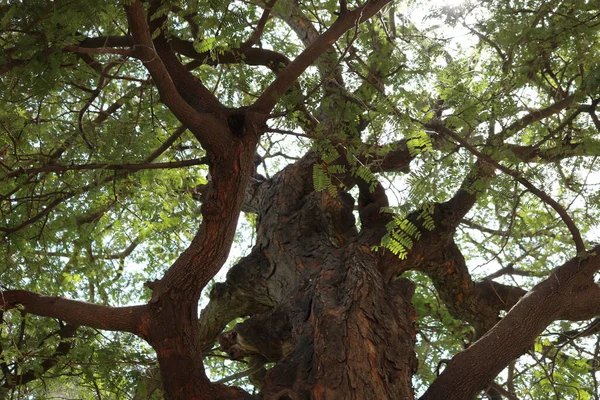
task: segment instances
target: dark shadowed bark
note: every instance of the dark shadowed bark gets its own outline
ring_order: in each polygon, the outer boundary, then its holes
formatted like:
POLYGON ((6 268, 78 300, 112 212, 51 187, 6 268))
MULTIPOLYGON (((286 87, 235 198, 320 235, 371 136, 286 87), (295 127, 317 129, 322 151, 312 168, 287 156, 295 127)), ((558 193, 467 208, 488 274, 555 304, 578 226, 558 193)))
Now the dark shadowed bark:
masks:
MULTIPOLYGON (((245 260, 232 269, 224 286, 231 289, 226 295, 233 298, 236 287, 240 288, 239 276, 244 273, 251 276, 260 270, 260 276, 248 280, 247 287, 260 303, 260 307, 271 307, 270 311, 263 313, 243 308, 239 311, 256 315, 223 336, 221 346, 234 358, 253 354, 278 363, 267 374, 261 387, 266 398, 342 398, 353 399, 376 398, 413 398, 411 379, 417 364, 413 350, 415 334, 413 325, 414 317, 410 301, 414 287, 409 281, 402 279, 387 283, 380 272, 382 257, 371 249, 384 232, 386 219, 379 214, 380 205, 369 199, 360 206, 365 228, 358 234, 352 212, 354 199, 341 191, 335 197, 326 192, 314 193, 312 181, 312 168, 315 158, 310 154, 295 165, 288 167, 274 178, 261 203, 257 242, 254 252, 245 260), (364 210, 373 205, 378 211, 368 219, 364 210), (266 265, 257 270, 257 265, 266 265)), ((213 290, 212 301, 226 296, 221 285, 213 290)), ((203 313, 201 320, 208 322, 213 309, 212 303, 203 313)))

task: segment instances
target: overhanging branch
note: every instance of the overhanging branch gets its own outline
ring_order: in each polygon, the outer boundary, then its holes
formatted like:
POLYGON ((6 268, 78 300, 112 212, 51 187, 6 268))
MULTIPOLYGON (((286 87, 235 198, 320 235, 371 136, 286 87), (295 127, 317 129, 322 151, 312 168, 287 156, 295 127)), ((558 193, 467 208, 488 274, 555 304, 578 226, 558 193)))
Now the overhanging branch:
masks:
POLYGON ((452 130, 438 124, 425 124, 424 127, 451 138, 458 142, 473 154, 479 159, 493 166, 508 175, 514 178, 531 192, 556 211, 567 226, 574 240, 577 252, 580 253, 585 251, 585 245, 579 230, 563 206, 553 199, 547 194, 522 177, 518 172, 502 165, 495 161, 490 157, 482 153, 452 130))
POLYGON ((0 292, 0 310, 8 310, 22 307, 25 312, 40 316, 60 319, 70 324, 80 326, 87 326, 98 329, 138 333, 142 322, 142 318, 146 311, 146 306, 110 307, 54 296, 46 296, 26 290, 9 290, 0 292))

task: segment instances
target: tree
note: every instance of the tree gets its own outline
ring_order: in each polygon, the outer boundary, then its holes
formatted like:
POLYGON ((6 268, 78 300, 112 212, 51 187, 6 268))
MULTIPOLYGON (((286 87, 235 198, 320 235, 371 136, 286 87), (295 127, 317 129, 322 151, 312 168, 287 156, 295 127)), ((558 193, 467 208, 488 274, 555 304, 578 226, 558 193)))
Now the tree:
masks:
POLYGON ((369 399, 568 398, 597 396, 598 334, 600 248, 593 245, 600 195, 597 183, 600 122, 595 112, 600 100, 598 6, 586 1, 482 1, 443 7, 385 0, 304 2, 288 0, 177 3, 158 0, 124 2, 27 0, 0 5, 1 182, 0 375, 5 396, 41 398, 54 393, 100 398, 231 399, 369 399), (253 243, 219 283, 211 282, 224 265, 237 233, 253 243), (231 378, 249 377, 242 387, 217 382, 223 357, 240 361, 231 378), (212 290, 199 315, 202 290, 212 290))

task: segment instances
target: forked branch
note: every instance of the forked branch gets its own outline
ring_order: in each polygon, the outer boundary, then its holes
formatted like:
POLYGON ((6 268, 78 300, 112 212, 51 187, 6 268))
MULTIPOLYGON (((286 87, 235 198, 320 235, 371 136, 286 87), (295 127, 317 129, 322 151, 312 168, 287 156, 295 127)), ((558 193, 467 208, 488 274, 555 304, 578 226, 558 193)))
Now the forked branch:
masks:
POLYGON ((307 47, 303 52, 286 67, 262 94, 252 107, 259 112, 266 113, 270 112, 283 94, 295 83, 299 76, 321 56, 336 41, 347 31, 362 22, 370 18, 382 8, 386 4, 391 0, 369 0, 361 6, 354 10, 343 13, 338 20, 335 21, 332 26, 307 47))
POLYGON ((556 211, 567 226, 574 240, 577 252, 580 253, 585 251, 585 246, 580 232, 576 225, 569 215, 564 207, 543 191, 539 189, 526 179, 521 176, 518 172, 502 165, 495 161, 490 157, 482 153, 467 141, 455 132, 442 125, 436 124, 425 124, 425 128, 444 135, 458 142, 478 158, 493 166, 508 175, 514 178, 531 192, 556 211))
POLYGON ((503 319, 499 322, 485 335, 471 346, 454 357, 443 372, 433 383, 421 399, 426 400, 442 399, 447 400, 458 400, 474 398, 478 391, 483 389, 511 362, 526 352, 533 344, 535 340, 549 324, 558 319, 580 320, 592 318, 600 313, 599 288, 593 281, 593 276, 600 268, 600 245, 588 253, 572 259, 558 268, 545 280, 538 284, 513 307, 503 319))
POLYGON ((130 28, 134 38, 134 53, 144 64, 150 73, 156 84, 162 101, 173 113, 196 137, 205 149, 223 155, 228 149, 232 139, 229 130, 226 125, 214 115, 201 113, 194 109, 180 94, 168 70, 155 49, 141 2, 138 0, 125 7, 130 28))

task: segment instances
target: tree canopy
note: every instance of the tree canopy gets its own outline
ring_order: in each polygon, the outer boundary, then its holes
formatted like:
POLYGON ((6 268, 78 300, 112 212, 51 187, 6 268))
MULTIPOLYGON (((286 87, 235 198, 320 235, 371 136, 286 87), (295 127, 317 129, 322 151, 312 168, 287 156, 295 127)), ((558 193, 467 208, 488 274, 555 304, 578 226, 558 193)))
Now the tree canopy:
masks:
POLYGON ((588 0, 475 0, 436 2, 374 0, 140 1, 11 1, 0 3, 0 386, 0 398, 21 399, 471 399, 599 398, 600 324, 600 255, 598 221, 600 214, 600 3, 588 0))

